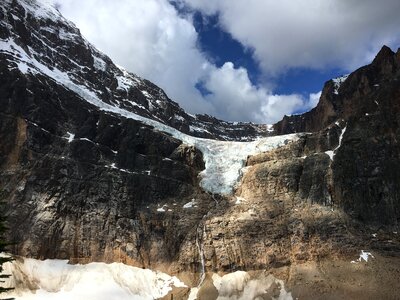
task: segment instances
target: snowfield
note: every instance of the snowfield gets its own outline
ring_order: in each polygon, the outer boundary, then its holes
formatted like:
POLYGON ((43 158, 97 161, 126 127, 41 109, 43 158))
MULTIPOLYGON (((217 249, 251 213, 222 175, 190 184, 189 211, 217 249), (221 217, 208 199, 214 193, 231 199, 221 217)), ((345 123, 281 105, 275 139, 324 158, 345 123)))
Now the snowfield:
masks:
MULTIPOLYGON (((102 263, 91 263, 84 265, 69 265, 66 260, 46 260, 42 261, 28 258, 20 259, 4 265, 5 273, 12 274, 11 279, 7 279, 7 286, 15 287, 15 290, 4 295, 8 297, 15 297, 19 300, 105 300, 113 299, 124 300, 143 300, 158 299, 165 296, 175 287, 187 288, 187 286, 177 278, 164 273, 128 266, 121 263, 106 264, 102 263)), ((280 294, 274 299, 281 300, 293 300, 291 293, 285 290, 284 282, 270 275, 257 279, 251 279, 249 273, 242 271, 238 271, 221 276, 213 273, 212 282, 219 294, 218 300, 235 299, 239 300, 256 299, 259 295, 263 295, 272 285, 278 285, 280 294)), ((190 290, 188 299, 194 300, 197 296, 198 286, 190 290)))
POLYGON ((125 300, 136 300, 157 299, 167 295, 173 286, 178 287, 186 287, 186 285, 179 280, 164 273, 128 266, 121 263, 114 263, 110 264, 100 263, 91 263, 84 265, 69 265, 66 260, 47 260, 43 261, 26 258, 14 262, 5 264, 5 273, 12 274, 12 278, 8 281, 7 286, 16 287, 15 291, 5 296, 14 297, 20 300, 72 300, 108 300, 112 299, 125 300))

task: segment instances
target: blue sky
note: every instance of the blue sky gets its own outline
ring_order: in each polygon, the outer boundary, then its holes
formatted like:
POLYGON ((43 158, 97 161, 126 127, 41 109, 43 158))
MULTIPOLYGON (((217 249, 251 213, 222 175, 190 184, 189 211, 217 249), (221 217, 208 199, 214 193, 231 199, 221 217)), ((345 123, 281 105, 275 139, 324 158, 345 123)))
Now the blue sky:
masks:
MULTIPOLYGON (((217 67, 221 67, 225 62, 230 61, 237 67, 244 67, 248 72, 249 78, 253 84, 262 84, 262 73, 257 63, 253 58, 253 50, 245 48, 242 44, 233 38, 230 34, 223 30, 219 24, 219 16, 216 14, 209 16, 205 16, 199 11, 193 12, 193 24, 198 34, 198 45, 200 49, 206 53, 210 60, 214 62, 217 67)), ((275 86, 274 91, 279 94, 287 94, 298 93, 305 96, 311 93, 319 92, 327 80, 343 75, 346 70, 339 68, 332 67, 321 70, 302 67, 291 70, 273 80, 275 86)), ((187 10, 180 13, 187 13, 187 10)))
POLYGON ((224 31, 219 25, 219 19, 218 15, 204 16, 201 12, 195 11, 193 14, 193 24, 198 34, 198 42, 199 48, 207 54, 211 60, 215 63, 217 67, 221 67, 226 61, 231 61, 236 66, 244 67, 248 70, 251 81, 257 81, 257 79, 260 75, 260 71, 257 64, 255 62, 252 57, 252 53, 251 49, 246 49, 239 42, 232 38, 230 34, 224 31))
POLYGON ((115 1, 98 0, 59 0, 60 11, 75 23, 86 38, 120 65, 132 72, 152 81, 164 89, 170 98, 176 101, 190 113, 207 113, 228 121, 251 121, 261 123, 273 123, 281 119, 284 114, 291 114, 309 110, 316 105, 324 82, 330 79, 349 72, 370 62, 384 43, 396 50, 400 45, 400 20, 398 16, 400 1, 396 0, 375 1, 337 0, 122 0, 115 1))

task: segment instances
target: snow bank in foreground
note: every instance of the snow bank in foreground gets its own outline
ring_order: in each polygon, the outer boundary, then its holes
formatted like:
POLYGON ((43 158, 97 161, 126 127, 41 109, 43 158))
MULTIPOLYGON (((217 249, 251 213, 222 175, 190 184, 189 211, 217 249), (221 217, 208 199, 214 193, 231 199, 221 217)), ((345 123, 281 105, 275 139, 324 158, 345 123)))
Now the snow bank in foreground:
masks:
POLYGON ((293 300, 291 293, 285 290, 283 281, 276 278, 273 275, 263 276, 257 279, 250 279, 250 275, 246 272, 242 271, 238 271, 233 273, 227 274, 221 277, 217 274, 213 274, 212 279, 214 285, 218 291, 219 295, 217 300, 234 299, 238 300, 257 299, 264 299, 265 296, 272 299, 272 298, 278 300, 293 300), (277 287, 279 291, 279 295, 275 297, 277 287))
MULTIPOLYGON (((17 289, 3 296, 8 297, 15 297, 19 300, 105 300, 113 299, 124 300, 137 300, 158 299, 166 296, 173 286, 178 287, 187 287, 179 279, 160 272, 128 266, 121 263, 106 264, 102 263, 92 263, 85 265, 69 265, 66 260, 47 260, 43 261, 25 258, 14 262, 5 264, 5 273, 12 275, 5 286, 12 286, 17 289)), ((274 296, 276 300, 293 300, 291 293, 285 290, 284 282, 270 275, 252 279, 248 273, 243 270, 221 276, 217 274, 212 274, 212 281, 218 292, 218 300, 240 300, 255 299, 274 296)), ((189 296, 190 300, 196 299, 200 287, 193 287, 189 296)))
POLYGON ((28 258, 5 264, 5 273, 12 274, 11 280, 9 280, 8 285, 16 287, 15 291, 6 296, 15 297, 20 300, 65 300, 69 299, 80 300, 106 300, 113 299, 126 300, 139 299, 143 300, 148 299, 156 299, 167 295, 173 286, 178 287, 187 287, 179 279, 170 276, 164 273, 128 266, 121 263, 114 263, 110 264, 100 263, 92 263, 85 265, 69 265, 66 260, 49 260, 41 261, 28 258))

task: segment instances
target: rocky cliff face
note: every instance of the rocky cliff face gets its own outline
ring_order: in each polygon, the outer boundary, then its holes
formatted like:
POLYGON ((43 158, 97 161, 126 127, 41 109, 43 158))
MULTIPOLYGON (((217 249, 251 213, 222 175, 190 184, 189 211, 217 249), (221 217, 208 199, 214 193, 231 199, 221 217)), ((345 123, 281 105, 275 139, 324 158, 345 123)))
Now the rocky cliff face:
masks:
MULTIPOLYGON (((197 193, 203 194, 199 188, 197 175, 204 167, 202 155, 196 148, 183 145, 181 141, 140 122, 102 111, 82 99, 80 95, 61 84, 54 77, 46 76, 46 71, 68 72, 72 81, 95 89, 102 102, 116 104, 119 100, 123 108, 132 102, 130 109, 147 117, 152 113, 140 105, 160 104, 155 108, 165 118, 170 118, 162 109, 183 111, 166 97, 159 88, 115 67, 109 59, 90 46, 80 35, 77 29, 52 10, 45 10, 38 17, 41 7, 35 7, 35 2, 15 1, 1 3, 1 31, 2 45, 0 69, 1 137, 1 185, 4 196, 9 199, 10 209, 9 221, 12 227, 12 241, 16 243, 13 252, 26 256, 46 258, 68 258, 76 262, 94 261, 122 261, 141 266, 149 265, 153 262, 171 261, 177 253, 181 241, 202 215, 179 225, 178 212, 166 216, 160 211, 165 203, 181 207, 197 193), (20 60, 27 63, 31 71, 24 74, 18 67, 20 60), (118 86, 118 80, 125 82, 118 86)), ((157 112, 150 117, 157 119, 157 112)))
MULTIPOLYGON (((223 122, 209 116, 191 116, 170 100, 160 88, 114 65, 108 57, 98 51, 81 36, 78 29, 52 8, 35 1, 21 0, 0 3, 0 174, 0 187, 8 205, 8 217, 14 254, 38 258, 64 258, 75 264, 94 261, 117 262, 181 274, 192 287, 199 283, 199 276, 210 272, 255 271, 266 270, 285 280, 298 295, 308 288, 296 279, 310 276, 304 266, 324 261, 314 276, 336 278, 337 282, 315 283, 332 295, 340 280, 324 262, 350 260, 362 249, 368 249, 386 257, 385 264, 398 266, 400 240, 397 234, 400 217, 400 128, 400 51, 394 53, 385 46, 372 63, 343 78, 326 82, 318 107, 303 115, 288 117, 274 125, 274 134, 308 132, 297 135, 269 137, 259 142, 235 143, 215 140, 243 141, 272 134, 266 126, 223 122), (233 189, 220 186, 238 180, 233 189)), ((210 285, 207 276, 200 294, 206 299, 214 299, 218 292, 210 285)), ((185 289, 177 293, 184 298, 188 296, 185 289)), ((399 267, 389 272, 393 279, 399 267)), ((382 279, 383 286, 392 283, 382 279)))
POLYGON ((338 121, 342 122, 342 127, 346 129, 343 135, 342 146, 337 151, 337 155, 332 166, 333 174, 332 196, 335 203, 356 217, 368 222, 374 222, 397 226, 399 219, 399 186, 398 181, 399 171, 399 136, 400 90, 399 86, 400 74, 400 50, 394 53, 385 45, 371 64, 361 68, 346 77, 328 81, 325 85, 320 101, 316 108, 303 115, 287 117, 273 126, 278 133, 303 132, 313 132, 320 131, 338 121))
MULTIPOLYGON (((157 213, 156 208, 166 199, 179 199, 179 206, 183 205, 186 198, 197 190, 198 183, 197 174, 204 166, 201 153, 195 149, 184 145, 180 141, 133 120, 118 118, 112 115, 93 111, 93 107, 85 104, 73 94, 62 90, 58 93, 59 87, 45 78, 25 77, 3 68, 1 75, 2 82, 8 81, 24 94, 14 96, 14 90, 1 90, 1 135, 10 142, 2 144, 2 175, 1 179, 3 191, 10 198, 13 207, 9 222, 13 225, 13 241, 17 242, 16 253, 41 257, 80 258, 88 257, 110 261, 115 258, 112 252, 124 245, 124 251, 136 258, 140 257, 137 243, 142 231, 137 236, 130 233, 145 221, 140 211, 157 213)), ((156 219, 151 227, 164 222, 156 219)))

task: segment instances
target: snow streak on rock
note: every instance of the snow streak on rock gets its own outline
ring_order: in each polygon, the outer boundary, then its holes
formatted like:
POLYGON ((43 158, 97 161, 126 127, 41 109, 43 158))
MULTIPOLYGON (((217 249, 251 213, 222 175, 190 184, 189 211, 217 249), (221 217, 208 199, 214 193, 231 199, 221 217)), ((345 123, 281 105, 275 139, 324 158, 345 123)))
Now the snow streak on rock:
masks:
POLYGON ((334 79, 331 80, 334 82, 334 94, 338 95, 339 93, 339 89, 342 83, 348 78, 349 74, 345 75, 344 75, 340 77, 338 77, 334 79))
MULTIPOLYGON (((345 133, 347 128, 347 123, 344 128, 343 128, 339 137, 339 142, 337 147, 333 150, 326 151, 325 153, 329 155, 330 159, 333 161, 335 155, 337 150, 341 147, 343 137, 345 133)), ((337 122, 336 121, 336 125, 340 127, 339 123, 337 122)))

